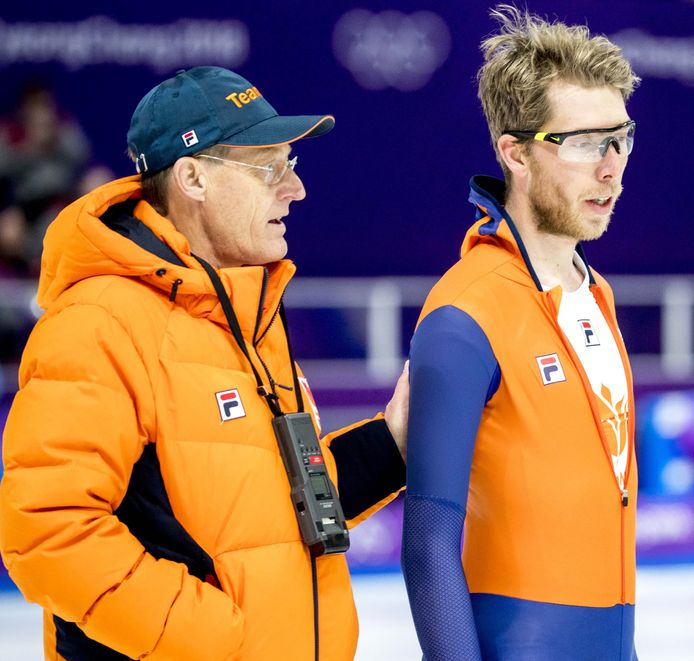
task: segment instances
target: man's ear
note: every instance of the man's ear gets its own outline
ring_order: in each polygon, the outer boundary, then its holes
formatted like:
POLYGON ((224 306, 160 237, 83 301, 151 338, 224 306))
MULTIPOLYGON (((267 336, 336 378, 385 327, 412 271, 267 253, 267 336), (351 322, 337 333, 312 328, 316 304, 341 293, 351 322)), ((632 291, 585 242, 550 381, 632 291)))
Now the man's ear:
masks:
POLYGON ((497 148, 501 158, 508 169, 515 175, 522 176, 526 174, 528 166, 529 154, 526 144, 520 142, 515 138, 508 134, 502 134, 497 141, 497 148))
POLYGON ((182 157, 177 160, 172 167, 172 183, 182 195, 194 201, 203 202, 210 182, 203 166, 198 159, 190 157, 182 157))

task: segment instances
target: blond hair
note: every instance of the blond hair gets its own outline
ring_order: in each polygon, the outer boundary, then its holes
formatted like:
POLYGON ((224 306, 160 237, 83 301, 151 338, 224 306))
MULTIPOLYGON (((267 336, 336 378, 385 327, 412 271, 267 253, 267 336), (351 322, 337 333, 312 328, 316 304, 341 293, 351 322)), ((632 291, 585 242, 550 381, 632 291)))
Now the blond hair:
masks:
POLYGON ((608 86, 618 90, 626 102, 640 81, 618 47, 603 36, 591 36, 588 27, 581 25, 569 26, 560 22, 552 23, 508 4, 500 4, 489 13, 499 22, 499 32, 483 40, 480 46, 485 60, 477 75, 479 97, 486 117, 497 158, 509 182, 510 174, 497 150, 497 140, 505 132, 511 130, 539 130, 549 119, 548 89, 553 81, 559 80, 590 88, 608 86))

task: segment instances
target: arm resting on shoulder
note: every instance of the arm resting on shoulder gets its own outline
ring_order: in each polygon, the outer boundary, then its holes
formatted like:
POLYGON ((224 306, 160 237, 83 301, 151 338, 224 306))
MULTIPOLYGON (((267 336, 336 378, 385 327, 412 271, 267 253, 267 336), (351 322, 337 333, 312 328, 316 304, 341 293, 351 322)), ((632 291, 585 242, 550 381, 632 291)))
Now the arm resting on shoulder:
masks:
POLYGON ((330 437, 330 450, 336 463, 341 504, 346 518, 353 524, 355 519, 362 520, 394 498, 405 485, 405 463, 384 419, 380 417, 373 420, 355 425, 345 430, 341 430, 330 437))
POLYGON ((349 526, 353 527, 394 499, 405 485, 405 463, 407 409, 409 398, 408 369, 406 364, 398 380, 393 395, 386 408, 385 415, 379 414, 374 419, 360 422, 327 435, 324 439, 325 446, 329 448, 329 461, 334 460, 336 469, 341 504, 349 526))

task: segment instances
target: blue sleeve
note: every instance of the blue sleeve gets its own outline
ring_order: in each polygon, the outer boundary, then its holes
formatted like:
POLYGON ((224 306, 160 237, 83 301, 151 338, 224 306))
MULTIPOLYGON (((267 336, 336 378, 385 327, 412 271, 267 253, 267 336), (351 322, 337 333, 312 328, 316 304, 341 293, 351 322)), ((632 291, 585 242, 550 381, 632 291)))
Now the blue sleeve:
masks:
POLYGON ((461 562, 461 544, 473 451, 483 408, 499 386, 500 378, 499 368, 488 340, 478 324, 467 314, 458 308, 447 306, 431 312, 419 325, 411 343, 410 360, 410 398, 407 459, 407 492, 405 503, 402 562, 409 600, 418 637, 427 661, 454 660, 479 661, 481 657, 468 588, 461 562))

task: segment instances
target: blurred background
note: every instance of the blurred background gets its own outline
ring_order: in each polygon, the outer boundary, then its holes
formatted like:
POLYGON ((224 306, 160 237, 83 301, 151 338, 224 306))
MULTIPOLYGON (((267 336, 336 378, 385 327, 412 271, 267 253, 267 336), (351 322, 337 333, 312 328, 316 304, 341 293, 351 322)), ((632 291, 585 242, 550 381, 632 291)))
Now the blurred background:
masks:
MULTIPOLYGON (((179 69, 207 63, 233 68, 251 81, 282 114, 335 114, 336 129, 321 141, 303 141, 295 147, 308 196, 288 218, 289 257, 298 263, 298 276, 286 296, 295 352, 310 380, 326 431, 383 409, 404 359, 420 307, 433 281, 456 261, 462 238, 474 217, 468 201, 468 180, 474 173, 500 176, 475 90, 475 72, 481 63, 478 42, 494 29, 487 1, 373 0, 367 3, 302 0, 187 3, 33 2, 4 4, 0 16, 0 428, 17 388, 17 367, 27 335, 40 313, 34 302, 43 231, 63 205, 106 180, 134 173, 126 153, 125 137, 134 106, 149 89, 179 69)), ((572 23, 586 23, 620 45, 643 81, 627 108, 639 129, 624 180, 625 189, 606 237, 585 247, 590 263, 609 278, 615 291, 622 332, 631 355, 636 385, 639 472, 637 641, 641 661, 694 660, 694 250, 688 189, 694 142, 694 2, 690 0, 526 0, 531 11, 572 23)), ((401 503, 397 501, 354 531, 350 559, 362 629, 358 660, 420 658, 399 570, 401 503)), ((26 604, 0 566, 0 659, 41 659, 40 611, 26 604)))

